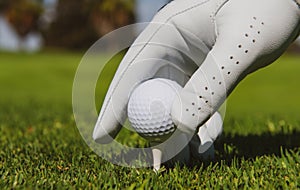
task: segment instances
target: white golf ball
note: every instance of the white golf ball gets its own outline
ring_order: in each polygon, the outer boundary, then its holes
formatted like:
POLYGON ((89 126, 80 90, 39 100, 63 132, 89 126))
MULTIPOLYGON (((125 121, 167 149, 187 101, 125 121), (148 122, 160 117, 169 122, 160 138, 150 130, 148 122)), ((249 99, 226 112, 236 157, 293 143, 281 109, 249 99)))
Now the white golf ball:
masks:
POLYGON ((176 127, 173 122, 171 116, 171 112, 172 104, 174 99, 182 88, 179 84, 171 80, 159 78, 155 79, 152 79, 142 83, 134 89, 130 97, 128 105, 128 117, 132 127, 143 137, 151 141, 161 142, 168 138, 175 131, 176 127))

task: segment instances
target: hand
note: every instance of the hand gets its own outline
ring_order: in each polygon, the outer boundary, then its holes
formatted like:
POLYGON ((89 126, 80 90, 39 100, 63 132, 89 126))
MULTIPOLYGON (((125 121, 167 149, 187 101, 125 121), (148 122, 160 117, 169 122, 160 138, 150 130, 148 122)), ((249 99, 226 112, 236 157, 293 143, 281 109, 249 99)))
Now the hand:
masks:
POLYGON ((198 127, 204 124, 219 107, 239 82, 250 73, 271 63, 279 57, 299 34, 300 28, 300 10, 295 1, 290 0, 176 0, 168 4, 156 15, 151 23, 136 40, 123 59, 116 73, 108 91, 95 127, 93 138, 100 143, 109 143, 117 134, 121 128, 121 124, 127 117, 126 110, 129 97, 133 89, 140 83, 151 78, 158 77, 168 78, 176 81, 184 86, 179 98, 175 100, 172 109, 172 118, 179 129, 190 134, 197 132, 198 127))

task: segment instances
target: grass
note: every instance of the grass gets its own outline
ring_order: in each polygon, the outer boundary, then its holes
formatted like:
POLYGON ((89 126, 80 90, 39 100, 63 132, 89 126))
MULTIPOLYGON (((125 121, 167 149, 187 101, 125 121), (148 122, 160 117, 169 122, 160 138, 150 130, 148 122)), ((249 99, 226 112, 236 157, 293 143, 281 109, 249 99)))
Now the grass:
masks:
MULTIPOLYGON (((89 149, 82 139, 75 125, 71 102, 72 84, 76 69, 82 57, 82 53, 56 52, 44 52, 34 55, 0 53, 0 60, 0 189, 125 189, 219 189, 238 189, 242 188, 261 189, 295 189, 300 188, 300 120, 299 116, 300 110, 300 93, 299 82, 300 58, 296 56, 285 55, 273 65, 250 76, 238 86, 227 102, 227 110, 224 125, 224 132, 222 136, 216 143, 216 160, 211 163, 199 164, 193 168, 175 166, 169 169, 163 169, 162 173, 156 174, 150 169, 133 169, 114 165, 100 158, 89 149)), ((102 77, 109 82, 109 73, 116 68, 112 65, 102 77)), ((133 135, 130 139, 133 146, 137 146, 139 137, 133 135)), ((126 135, 120 135, 119 139, 125 141, 126 135)), ((104 93, 97 91, 96 95, 100 96, 104 93)))

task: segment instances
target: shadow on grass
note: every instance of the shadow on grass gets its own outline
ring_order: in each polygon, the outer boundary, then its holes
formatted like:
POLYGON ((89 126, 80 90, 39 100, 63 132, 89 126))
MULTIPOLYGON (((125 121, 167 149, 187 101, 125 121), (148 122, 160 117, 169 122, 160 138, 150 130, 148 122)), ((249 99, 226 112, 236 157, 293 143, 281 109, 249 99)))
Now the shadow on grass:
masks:
POLYGON ((281 156, 281 150, 288 149, 292 150, 300 147, 300 131, 294 131, 288 134, 280 133, 273 134, 269 133, 264 133, 260 135, 246 135, 248 136, 226 134, 216 141, 215 145, 216 153, 216 161, 224 160, 230 163, 234 157, 239 158, 249 159, 265 155, 270 155, 281 156))
MULTIPOLYGON (((270 133, 264 133, 260 135, 255 135, 251 134, 246 136, 240 135, 225 134, 219 139, 215 143, 215 147, 216 153, 214 161, 203 162, 203 160, 192 160, 190 164, 186 165, 188 168, 203 167, 205 168, 212 164, 221 162, 230 165, 234 161, 240 162, 242 159, 249 160, 257 157, 264 156, 274 155, 279 157, 282 156, 282 150, 295 150, 300 148, 300 131, 294 131, 287 134, 281 133, 272 134, 270 133)), ((127 152, 125 151, 118 155, 114 155, 115 158, 119 160, 123 160, 124 163, 130 164, 134 160, 139 160, 143 163, 152 163, 152 152, 148 149, 145 151, 140 152, 136 150, 127 152)), ((172 161, 162 164, 168 169, 173 168, 176 163, 172 161)), ((182 166, 182 164, 178 164, 182 166)))

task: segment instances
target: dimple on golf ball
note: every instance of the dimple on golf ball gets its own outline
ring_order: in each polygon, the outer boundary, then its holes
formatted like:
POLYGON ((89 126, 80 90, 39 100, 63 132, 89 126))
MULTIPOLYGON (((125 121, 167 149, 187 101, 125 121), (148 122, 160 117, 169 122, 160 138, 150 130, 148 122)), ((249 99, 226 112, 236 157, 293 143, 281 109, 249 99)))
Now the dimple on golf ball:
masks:
POLYGON ((153 141, 162 141, 169 137, 175 131, 176 127, 173 122, 171 116, 171 112, 172 104, 174 99, 178 94, 182 87, 174 81, 160 78, 156 78, 144 82, 135 88, 130 97, 128 104, 128 118, 132 126, 138 134, 147 139, 153 141))

